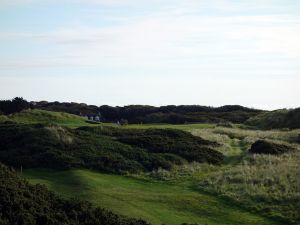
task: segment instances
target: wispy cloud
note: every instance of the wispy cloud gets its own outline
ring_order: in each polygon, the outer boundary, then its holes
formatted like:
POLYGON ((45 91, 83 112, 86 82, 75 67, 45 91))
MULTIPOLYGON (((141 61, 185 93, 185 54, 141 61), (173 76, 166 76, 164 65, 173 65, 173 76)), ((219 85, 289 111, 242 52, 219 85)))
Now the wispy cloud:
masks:
MULTIPOLYGON (((153 18, 149 17, 142 17, 137 21, 112 27, 96 28, 75 27, 71 28, 63 28, 53 31, 39 33, 13 32, 2 32, 0 36, 2 40, 6 39, 19 41, 27 39, 36 42, 58 46, 62 49, 57 65, 64 65, 63 56, 67 66, 72 64, 77 65, 104 65, 133 67, 148 66, 163 66, 197 68, 201 70, 201 62, 215 62, 231 60, 237 60, 241 63, 246 61, 250 62, 256 59, 270 61, 276 57, 287 60, 300 59, 300 20, 294 17, 284 16, 199 16, 191 15, 173 16, 161 15, 153 18), (173 65, 181 60, 185 63, 181 65, 173 65), (194 64, 196 58, 199 62, 194 64)), ((37 65, 41 62, 48 61, 49 56, 42 61, 38 55, 38 59, 25 59, 21 65, 37 65)), ((13 67, 13 63, 6 64, 5 60, 0 63, 0 67, 13 67)))
MULTIPOLYGON (((258 105, 268 101, 275 105, 271 95, 276 96, 276 88, 287 92, 284 96, 288 99, 295 98, 288 105, 296 104, 299 93, 296 89, 300 70, 300 1, 287 0, 283 1, 271 0, 261 1, 257 0, 249 1, 219 0, 203 1, 157 0, 151 1, 139 0, 45 0, 1 0, 0 8, 4 8, 0 26, 4 25, 0 32, 0 80, 14 83, 18 78, 14 80, 7 79, 8 76, 37 74, 41 76, 61 76, 68 81, 71 75, 80 74, 90 78, 94 75, 93 80, 107 84, 101 93, 113 96, 112 90, 122 90, 122 84, 145 93, 139 97, 148 100, 134 99, 134 93, 128 92, 128 98, 122 100, 131 103, 167 104, 174 99, 181 103, 195 103, 199 97, 213 95, 212 91, 217 87, 225 94, 219 100, 218 96, 200 100, 205 104, 240 103, 244 98, 252 106, 260 96, 266 96, 258 105), (151 99, 150 89, 160 89, 154 97, 165 96, 164 101, 154 103, 151 99), (165 83, 169 83, 173 91, 171 96, 161 87, 165 83), (268 86, 268 97, 263 88, 268 86), (234 95, 241 91, 240 99, 234 95), (283 86, 279 85, 284 76, 283 86), (119 85, 115 85, 115 76, 119 85), (174 92, 180 93, 173 97, 174 92), (59 8, 64 9, 56 13, 59 8), (253 96, 252 90, 257 94, 253 96)), ((91 95, 96 95, 98 90, 96 86, 90 87, 91 95)), ((83 79, 74 83, 76 87, 84 83, 83 79)), ((122 104, 112 97, 111 101, 117 104, 122 104)), ((283 105, 285 98, 277 96, 283 105)), ((79 98, 73 89, 70 93, 79 98)), ((54 85, 56 80, 47 79, 54 85)))

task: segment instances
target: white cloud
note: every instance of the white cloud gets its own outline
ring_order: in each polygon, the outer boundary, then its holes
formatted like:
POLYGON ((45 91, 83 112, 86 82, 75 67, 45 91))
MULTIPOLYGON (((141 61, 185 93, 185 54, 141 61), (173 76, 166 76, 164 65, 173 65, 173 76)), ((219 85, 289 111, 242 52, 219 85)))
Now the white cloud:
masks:
POLYGON ((300 22, 298 18, 286 16, 194 16, 190 15, 174 16, 161 15, 151 18, 147 16, 141 18, 137 21, 130 21, 129 23, 116 26, 100 28, 86 28, 82 27, 68 28, 62 28, 58 30, 42 33, 8 33, 2 32, 0 39, 30 40, 48 45, 59 46, 62 54, 57 56, 57 60, 44 57, 21 59, 8 62, 4 60, 0 63, 0 67, 13 67, 15 62, 20 66, 25 65, 34 66, 39 64, 51 66, 57 62, 58 66, 68 65, 97 66, 139 67, 170 67, 191 69, 191 67, 200 72, 208 67, 215 68, 214 61, 217 65, 222 61, 235 60, 242 64, 257 60, 257 66, 263 63, 272 62, 271 58, 278 58, 285 57, 285 60, 295 60, 300 59, 300 22), (261 58, 265 58, 265 62, 261 62, 261 58), (209 65, 202 64, 209 61, 209 65))

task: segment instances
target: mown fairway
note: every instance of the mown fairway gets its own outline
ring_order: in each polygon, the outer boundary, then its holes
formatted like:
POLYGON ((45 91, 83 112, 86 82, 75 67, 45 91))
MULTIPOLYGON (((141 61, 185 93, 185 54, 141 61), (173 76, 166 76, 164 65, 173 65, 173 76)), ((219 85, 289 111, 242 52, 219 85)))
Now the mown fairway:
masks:
POLYGON ((31 183, 40 183, 44 184, 52 190, 60 194, 65 197, 77 197, 81 199, 90 201, 96 205, 110 209, 115 212, 125 215, 144 219, 154 224, 180 224, 185 222, 212 225, 257 224, 264 225, 276 223, 260 216, 246 211, 223 200, 207 194, 197 192, 187 185, 180 184, 168 184, 116 175, 111 175, 85 170, 72 170, 62 171, 44 170, 27 170, 23 173, 23 177, 28 178, 31 183))

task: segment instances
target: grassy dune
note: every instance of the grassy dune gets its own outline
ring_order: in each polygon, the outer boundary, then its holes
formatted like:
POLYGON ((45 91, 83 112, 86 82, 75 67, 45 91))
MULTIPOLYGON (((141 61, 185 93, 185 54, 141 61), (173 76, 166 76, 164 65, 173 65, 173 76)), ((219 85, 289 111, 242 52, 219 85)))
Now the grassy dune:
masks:
POLYGON ((2 115, 2 120, 5 120, 4 119, 19 123, 32 124, 36 123, 51 124, 66 126, 74 127, 85 126, 89 124, 85 119, 78 116, 66 113, 60 112, 53 112, 42 110, 34 109, 32 110, 25 110, 19 113, 7 116, 5 119, 2 115))
POLYGON ((175 225, 185 223, 183 222, 213 225, 256 224, 265 225, 270 224, 276 224, 275 222, 241 209, 221 199, 197 191, 192 188, 182 184, 170 184, 115 175, 106 174, 85 170, 56 171, 48 170, 26 170, 23 174, 24 177, 29 179, 31 183, 43 183, 51 189, 65 197, 77 197, 81 199, 90 201, 96 205, 100 205, 121 214, 138 218, 142 218, 154 224, 162 224, 162 223, 175 225))

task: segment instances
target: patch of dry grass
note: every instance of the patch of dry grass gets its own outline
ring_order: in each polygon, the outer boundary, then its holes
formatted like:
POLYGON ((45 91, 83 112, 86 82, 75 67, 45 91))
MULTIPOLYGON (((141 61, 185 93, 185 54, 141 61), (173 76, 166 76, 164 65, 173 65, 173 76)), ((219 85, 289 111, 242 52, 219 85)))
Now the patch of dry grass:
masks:
POLYGON ((224 171, 221 170, 210 175, 200 182, 201 189, 231 198, 232 199, 257 210, 264 214, 295 224, 300 221, 300 172, 299 168, 300 162, 300 153, 299 150, 290 154, 285 154, 281 156, 265 155, 249 155, 239 164, 233 167, 229 167, 224 171))

